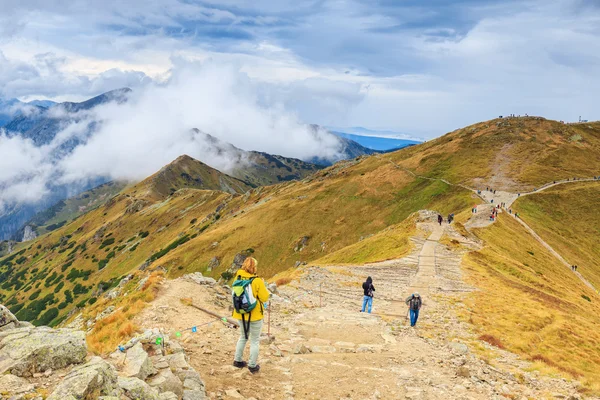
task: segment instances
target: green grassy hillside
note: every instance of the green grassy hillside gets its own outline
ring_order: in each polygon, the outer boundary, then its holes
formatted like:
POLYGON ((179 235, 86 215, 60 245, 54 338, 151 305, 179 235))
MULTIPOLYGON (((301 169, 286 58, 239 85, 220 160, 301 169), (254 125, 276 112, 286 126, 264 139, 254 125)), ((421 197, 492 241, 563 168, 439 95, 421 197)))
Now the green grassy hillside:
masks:
POLYGON ((235 255, 240 252, 251 253, 260 260, 261 274, 268 277, 294 266, 298 262, 309 262, 358 242, 362 236, 367 236, 404 221, 411 213, 423 208, 435 208, 445 213, 470 207, 472 193, 440 182, 417 179, 393 166, 385 160, 374 157, 340 163, 301 181, 254 189, 244 195, 190 188, 201 183, 246 189, 243 183, 186 157, 182 157, 146 180, 127 189, 101 207, 42 237, 23 249, 0 261, 0 301, 6 302, 23 319, 41 323, 40 317, 48 310, 56 308, 59 312, 51 322, 56 323, 74 307, 96 301, 99 287, 108 288, 121 277, 141 267, 147 269, 166 268, 169 276, 174 277, 193 271, 201 271, 217 277, 229 268, 235 255), (219 259, 220 265, 208 273, 207 268, 212 258, 219 259))
POLYGON ((126 184, 121 182, 109 182, 57 203, 45 210, 35 215, 27 224, 33 228, 38 235, 44 234, 64 225, 69 221, 101 205, 125 188, 126 184))

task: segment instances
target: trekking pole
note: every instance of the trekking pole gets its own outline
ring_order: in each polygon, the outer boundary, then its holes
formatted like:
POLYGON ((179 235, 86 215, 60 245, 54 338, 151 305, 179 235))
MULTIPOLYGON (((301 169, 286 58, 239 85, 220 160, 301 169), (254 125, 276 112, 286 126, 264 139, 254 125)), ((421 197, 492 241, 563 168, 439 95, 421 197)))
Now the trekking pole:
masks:
POLYGON ((269 304, 268 308, 267 306, 268 316, 268 337, 272 336, 271 335, 270 333, 271 327, 271 304, 269 304))
POLYGON ((322 283, 319 283, 319 308, 323 307, 322 306, 322 283))

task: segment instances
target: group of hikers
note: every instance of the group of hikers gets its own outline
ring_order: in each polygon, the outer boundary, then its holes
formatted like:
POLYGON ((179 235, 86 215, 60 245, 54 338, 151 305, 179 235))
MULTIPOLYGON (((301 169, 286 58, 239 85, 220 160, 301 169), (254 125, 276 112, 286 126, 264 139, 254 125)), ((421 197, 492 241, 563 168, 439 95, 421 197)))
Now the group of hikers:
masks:
MULTIPOLYGON (((411 328, 415 326, 417 322, 420 310, 422 306, 422 301, 421 296, 417 293, 413 293, 405 299, 405 302, 408 307, 408 311, 407 316, 410 315, 410 320, 411 328)), ((375 290, 372 279, 369 275, 366 280, 362 285, 363 293, 363 303, 362 307, 361 312, 367 312, 370 314, 372 310, 373 299, 375 290)))
POLYGON ((576 272, 578 268, 578 266, 576 265, 572 265, 571 267, 572 271, 576 272))
MULTIPOLYGON (((452 213, 453 214, 449 214, 447 218, 448 224, 451 224, 454 218, 454 214, 452 213)), ((441 226, 444 219, 441 214, 438 214, 437 219, 438 222, 440 226, 441 226)))
MULTIPOLYGON (((247 257, 237 272, 232 287, 233 312, 232 317, 239 321, 240 334, 235 351, 233 366, 241 369, 246 367, 253 375, 261 370, 258 362, 260 339, 265 311, 268 306, 270 294, 266 287, 264 280, 257 275, 258 267, 258 262, 255 258, 247 257), (243 358, 245 347, 250 341, 250 353, 247 363, 243 358)), ((410 318, 410 323, 413 328, 416 324, 422 304, 421 296, 417 293, 413 293, 405 300, 410 318)), ((361 311, 371 313, 375 288, 370 275, 362 285, 364 297, 361 311)))

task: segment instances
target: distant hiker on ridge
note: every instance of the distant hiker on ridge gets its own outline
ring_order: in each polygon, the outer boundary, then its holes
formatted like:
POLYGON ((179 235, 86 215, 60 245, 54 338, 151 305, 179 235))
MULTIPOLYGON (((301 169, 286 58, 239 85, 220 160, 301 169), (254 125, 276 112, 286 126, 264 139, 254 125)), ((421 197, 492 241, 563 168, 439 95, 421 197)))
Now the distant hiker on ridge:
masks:
POLYGON ((409 296, 405 301, 409 308, 411 325, 413 328, 416 324, 418 319, 420 309, 422 305, 422 300, 419 293, 414 293, 409 296))
POLYGON ((438 222, 440 226, 441 226, 443 219, 443 218, 439 213, 438 216, 438 222))
POLYGON ((241 268, 236 273, 236 279, 232 285, 232 293, 234 309, 233 314, 233 318, 240 320, 240 337, 237 343, 233 365, 238 368, 243 368, 247 366, 252 374, 259 372, 260 367, 257 363, 259 352, 260 336, 263 323, 264 305, 269 299, 269 293, 262 278, 258 278, 257 274, 257 260, 249 256, 243 263, 241 268), (242 360, 245 346, 250 339, 250 355, 248 363, 242 360))
POLYGON ((366 311, 368 305, 368 312, 370 315, 372 308, 373 297, 375 289, 372 283, 372 278, 369 276, 366 281, 362 284, 363 292, 364 290, 363 304, 361 312, 365 312, 366 311))

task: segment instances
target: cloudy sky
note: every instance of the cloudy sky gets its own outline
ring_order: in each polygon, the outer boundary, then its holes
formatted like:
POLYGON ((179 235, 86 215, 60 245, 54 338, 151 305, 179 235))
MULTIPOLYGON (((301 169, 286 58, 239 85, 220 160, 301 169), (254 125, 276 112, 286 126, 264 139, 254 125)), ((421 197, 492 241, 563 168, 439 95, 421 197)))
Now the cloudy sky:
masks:
POLYGON ((123 86, 134 88, 166 84, 176 69, 208 63, 234 70, 252 83, 258 100, 285 109, 303 122, 340 127, 361 126, 432 137, 474 122, 512 113, 538 115, 561 120, 600 119, 597 96, 600 91, 600 4, 595 0, 363 0, 221 0, 126 0, 30 0, 26 1, 0 0, 0 98, 80 100, 123 86))

